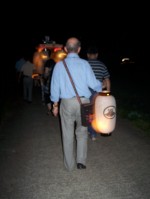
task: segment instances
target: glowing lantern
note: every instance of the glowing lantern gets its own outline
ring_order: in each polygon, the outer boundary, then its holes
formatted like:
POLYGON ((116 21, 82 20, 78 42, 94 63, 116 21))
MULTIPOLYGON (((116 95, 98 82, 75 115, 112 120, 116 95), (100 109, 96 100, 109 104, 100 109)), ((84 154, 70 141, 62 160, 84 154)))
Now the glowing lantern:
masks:
POLYGON ((35 52, 33 58, 33 62, 36 67, 42 67, 43 63, 42 54, 41 52, 35 52))
POLYGON ((103 91, 96 97, 95 101, 94 114, 94 118, 92 122, 92 126, 96 131, 97 132, 103 134, 109 134, 115 129, 116 121, 116 103, 115 98, 111 95, 109 91, 103 91))
POLYGON ((55 62, 58 62, 62 60, 67 56, 66 52, 62 49, 60 50, 55 51, 52 55, 52 59, 53 58, 55 62))
POLYGON ((39 74, 43 74, 44 72, 44 61, 45 61, 48 59, 48 55, 47 51, 38 51, 34 53, 33 60, 33 64, 34 64, 36 68, 36 72, 39 74))

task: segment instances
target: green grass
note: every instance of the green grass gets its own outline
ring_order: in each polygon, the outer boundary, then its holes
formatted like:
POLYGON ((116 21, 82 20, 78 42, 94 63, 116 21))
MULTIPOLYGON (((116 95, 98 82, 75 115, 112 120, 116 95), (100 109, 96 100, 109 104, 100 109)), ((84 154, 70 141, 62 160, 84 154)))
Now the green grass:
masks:
POLYGON ((116 100, 117 108, 117 114, 124 118, 128 119, 130 121, 137 127, 142 130, 145 134, 150 135, 150 108, 149 104, 150 100, 149 93, 147 92, 148 90, 149 89, 145 87, 149 84, 142 85, 141 82, 136 81, 129 78, 126 80, 128 81, 120 80, 121 79, 114 81, 112 92, 116 100))
POLYGON ((149 135, 150 135, 150 124, 149 119, 150 121, 150 115, 148 114, 143 113, 142 111, 138 111, 132 110, 132 108, 130 105, 130 109, 128 109, 124 106, 123 105, 118 108, 118 113, 121 117, 126 118, 131 121, 134 125, 140 129, 145 133, 149 135))

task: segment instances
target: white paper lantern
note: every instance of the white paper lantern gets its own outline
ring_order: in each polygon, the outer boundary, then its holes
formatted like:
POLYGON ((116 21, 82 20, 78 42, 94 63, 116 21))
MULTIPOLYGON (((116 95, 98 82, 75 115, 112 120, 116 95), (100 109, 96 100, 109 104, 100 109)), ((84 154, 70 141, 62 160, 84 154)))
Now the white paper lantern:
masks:
POLYGON ((94 115, 94 120, 92 121, 92 125, 96 132, 103 134, 108 134, 113 133, 111 132, 115 129, 116 121, 116 101, 114 97, 114 96, 111 95, 109 91, 103 91, 101 92, 100 92, 98 96, 97 96, 95 100, 94 115))

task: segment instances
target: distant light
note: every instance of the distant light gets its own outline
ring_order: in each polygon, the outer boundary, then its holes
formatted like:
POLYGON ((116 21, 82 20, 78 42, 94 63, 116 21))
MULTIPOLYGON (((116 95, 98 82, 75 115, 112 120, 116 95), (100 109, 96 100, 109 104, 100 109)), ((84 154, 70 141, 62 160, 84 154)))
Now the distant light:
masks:
POLYGON ((35 78, 39 79, 39 74, 38 73, 34 73, 33 75, 32 73, 32 78, 35 79, 37 79, 35 78))
POLYGON ((124 58, 123 57, 122 62, 130 61, 130 58, 124 58))
POLYGON ((52 54, 54 56, 52 56, 55 62, 57 62, 63 60, 67 55, 65 51, 61 49, 62 50, 58 50, 52 54))
POLYGON ((62 48, 60 47, 56 47, 55 49, 54 47, 54 52, 56 52, 60 50, 62 50, 62 48))
POLYGON ((121 64, 134 64, 135 62, 133 58, 125 57, 121 59, 121 64))

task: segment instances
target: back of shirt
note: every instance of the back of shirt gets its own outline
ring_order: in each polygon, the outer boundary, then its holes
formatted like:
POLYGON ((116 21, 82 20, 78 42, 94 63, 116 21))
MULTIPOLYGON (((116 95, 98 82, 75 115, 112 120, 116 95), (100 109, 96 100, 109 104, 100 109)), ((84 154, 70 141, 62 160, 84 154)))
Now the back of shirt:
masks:
POLYGON ((105 78, 109 78, 110 76, 109 72, 105 64, 99 60, 95 59, 89 59, 88 61, 91 66, 96 77, 96 78, 102 82, 105 78))
MULTIPOLYGON (((91 97, 91 91, 88 89, 91 88, 96 91, 99 92, 101 91, 101 84, 99 80, 97 80, 91 67, 87 61, 80 58, 77 54, 73 53, 69 53, 65 59, 67 65, 71 75, 79 96, 83 96, 87 98, 91 97)), ((75 96, 76 96, 75 92, 69 78, 62 60, 55 65, 53 72, 51 86, 51 100, 56 102, 59 101, 59 98, 71 98, 75 96)))

